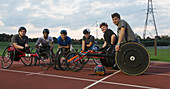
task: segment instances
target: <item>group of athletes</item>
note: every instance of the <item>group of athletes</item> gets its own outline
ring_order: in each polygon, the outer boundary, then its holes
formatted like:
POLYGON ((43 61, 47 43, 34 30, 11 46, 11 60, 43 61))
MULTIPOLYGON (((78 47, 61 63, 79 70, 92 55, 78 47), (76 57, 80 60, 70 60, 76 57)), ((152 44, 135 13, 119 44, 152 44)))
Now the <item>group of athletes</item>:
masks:
MULTIPOLYGON (((135 35, 130 26, 126 21, 121 19, 120 15, 117 13, 115 13, 111 15, 113 23, 118 27, 117 30, 117 35, 110 29, 108 28, 108 24, 104 22, 100 24, 100 27, 103 33, 104 33, 103 38, 104 36, 104 43, 103 45, 99 50, 104 52, 105 51, 110 47, 116 51, 119 51, 122 43, 131 42, 131 41, 138 42, 138 40, 135 36, 135 35)), ((14 35, 11 39, 11 42, 14 47, 23 52, 26 52, 29 48, 28 42, 28 38, 26 35, 27 30, 26 29, 25 27, 20 27, 18 31, 18 34, 14 35)), ((49 36, 50 32, 49 29, 43 29, 43 36, 38 38, 37 42, 35 43, 35 47, 38 49, 40 49, 40 51, 44 49, 48 49, 53 52, 54 45, 53 38, 54 37, 49 36)), ((90 30, 88 29, 84 29, 83 32, 84 35, 82 39, 82 47, 81 51, 84 51, 93 50, 93 48, 95 44, 95 38, 94 36, 90 34, 90 30)), ((57 39, 58 44, 58 48, 65 48, 66 50, 70 50, 71 44, 71 39, 68 35, 67 37, 67 32, 66 30, 62 30, 60 31, 60 35, 57 39)), ((15 59, 15 61, 18 61, 20 59, 15 59)))

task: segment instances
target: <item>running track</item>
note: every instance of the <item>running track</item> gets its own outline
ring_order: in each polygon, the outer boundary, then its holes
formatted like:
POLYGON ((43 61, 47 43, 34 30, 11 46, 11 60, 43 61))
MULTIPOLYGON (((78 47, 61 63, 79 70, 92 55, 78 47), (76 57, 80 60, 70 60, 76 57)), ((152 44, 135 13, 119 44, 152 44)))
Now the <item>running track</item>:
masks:
POLYGON ((112 70, 109 68, 106 69, 107 74, 104 76, 99 76, 93 75, 94 73, 93 68, 96 66, 91 62, 84 67, 84 69, 78 72, 55 70, 51 67, 49 70, 45 71, 41 70, 39 66, 25 66, 20 62, 14 62, 12 66, 8 69, 2 69, 1 65, 0 67, 0 89, 84 89, 134 89, 147 89, 169 89, 170 87, 170 63, 164 63, 152 62, 149 67, 147 71, 143 74, 139 76, 130 76, 126 75, 120 71, 112 70))

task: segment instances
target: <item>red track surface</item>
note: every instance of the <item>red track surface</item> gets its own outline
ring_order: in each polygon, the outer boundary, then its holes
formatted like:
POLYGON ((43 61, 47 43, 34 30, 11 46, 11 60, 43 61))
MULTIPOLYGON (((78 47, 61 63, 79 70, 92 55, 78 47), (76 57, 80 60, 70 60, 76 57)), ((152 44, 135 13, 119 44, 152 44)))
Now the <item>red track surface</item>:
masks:
POLYGON ((41 70, 39 66, 25 66, 20 62, 14 62, 12 66, 8 69, 2 69, 1 65, 0 67, 0 89, 81 89, 85 88, 94 89, 128 89, 149 88, 154 88, 169 89, 170 87, 170 63, 160 63, 152 62, 150 66, 147 71, 143 74, 139 76, 130 76, 126 75, 120 71, 112 70, 108 68, 106 69, 107 74, 105 76, 101 76, 91 75, 94 74, 93 68, 96 66, 91 62, 84 67, 84 69, 78 72, 55 70, 51 67, 49 70, 45 71, 41 70))

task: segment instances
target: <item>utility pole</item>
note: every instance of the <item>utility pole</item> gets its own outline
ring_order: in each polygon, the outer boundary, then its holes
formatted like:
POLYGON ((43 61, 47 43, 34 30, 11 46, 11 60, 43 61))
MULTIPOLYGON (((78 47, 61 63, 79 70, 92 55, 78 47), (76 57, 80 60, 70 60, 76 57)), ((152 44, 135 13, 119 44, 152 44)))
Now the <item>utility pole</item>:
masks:
POLYGON ((154 15, 153 6, 152 0, 148 0, 147 11, 146 19, 145 24, 143 35, 143 39, 145 39, 147 27, 148 25, 148 20, 154 23, 152 23, 154 26, 156 35, 155 38, 154 44, 155 54, 156 57, 157 53, 157 41, 158 35, 156 23, 154 15), (151 16, 152 19, 149 20, 149 16, 151 16))
POLYGON ((98 22, 96 20, 96 40, 98 37, 98 22))

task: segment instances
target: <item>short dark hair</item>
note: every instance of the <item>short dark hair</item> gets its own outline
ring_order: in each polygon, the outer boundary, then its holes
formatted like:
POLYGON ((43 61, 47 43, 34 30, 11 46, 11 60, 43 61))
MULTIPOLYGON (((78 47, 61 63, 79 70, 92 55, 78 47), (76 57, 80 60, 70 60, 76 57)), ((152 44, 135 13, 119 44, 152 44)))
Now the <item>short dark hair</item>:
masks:
POLYGON ((119 13, 115 13, 111 15, 112 18, 117 17, 120 19, 120 14, 119 13))

